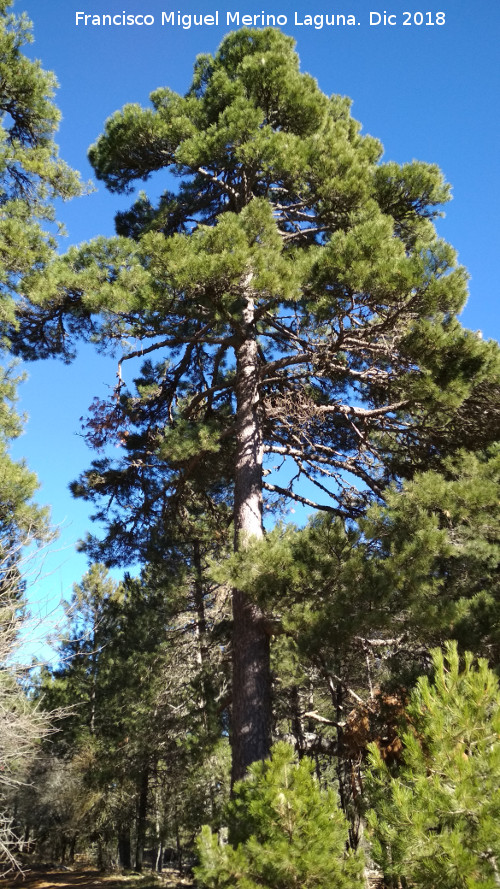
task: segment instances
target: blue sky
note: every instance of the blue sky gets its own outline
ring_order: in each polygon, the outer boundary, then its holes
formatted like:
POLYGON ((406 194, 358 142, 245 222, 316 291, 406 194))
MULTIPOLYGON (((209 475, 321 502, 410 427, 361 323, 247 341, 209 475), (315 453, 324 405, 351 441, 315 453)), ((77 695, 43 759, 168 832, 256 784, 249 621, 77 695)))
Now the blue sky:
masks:
MULTIPOLYGON (((261 13, 287 16, 287 24, 281 29, 295 37, 303 71, 315 76, 324 92, 348 95, 353 101, 352 114, 363 124, 363 131, 380 139, 385 149, 384 159, 405 162, 416 159, 439 164, 453 188, 454 200, 446 206, 446 217, 438 222, 439 232, 456 247, 471 276, 469 302, 461 320, 487 337, 500 338, 500 316, 497 300, 498 211, 500 200, 498 97, 500 93, 500 67, 497 60, 500 37, 500 8, 496 3, 441 0, 424 5, 420 0, 379 4, 374 0, 346 0, 346 4, 279 0, 272 4, 216 2, 175 5, 155 0, 16 0, 15 11, 26 11, 33 22, 35 42, 28 52, 56 73, 60 86, 56 99, 63 115, 58 140, 62 156, 88 180, 93 176, 86 157, 87 148, 102 130, 104 119, 127 102, 147 104, 149 93, 158 86, 168 86, 182 93, 189 87, 194 57, 201 52, 214 52, 227 29, 226 12, 252 15, 261 13), (76 26, 76 13, 151 15, 156 20, 153 26, 76 26), (219 16, 219 26, 201 25, 188 29, 161 23, 162 12, 219 16), (357 24, 317 27, 305 25, 305 15, 352 15, 357 24), (395 25, 369 25, 385 13, 394 17, 395 25)), ((81 437, 81 418, 95 395, 103 395, 114 382, 114 365, 85 346, 75 364, 68 367, 53 360, 28 366, 29 380, 21 388, 20 408, 30 416, 25 435, 15 444, 14 457, 24 457, 40 479, 39 501, 51 504, 53 521, 62 530, 56 552, 47 558, 43 572, 47 576, 30 595, 49 612, 61 597, 70 597, 72 583, 79 580, 87 565, 83 556, 74 556, 74 543, 90 526, 86 505, 72 500, 67 486, 93 459, 81 437)), ((102 234, 113 234, 114 212, 130 205, 131 198, 107 194, 101 183, 92 194, 59 208, 59 218, 66 222, 68 245, 102 234)))

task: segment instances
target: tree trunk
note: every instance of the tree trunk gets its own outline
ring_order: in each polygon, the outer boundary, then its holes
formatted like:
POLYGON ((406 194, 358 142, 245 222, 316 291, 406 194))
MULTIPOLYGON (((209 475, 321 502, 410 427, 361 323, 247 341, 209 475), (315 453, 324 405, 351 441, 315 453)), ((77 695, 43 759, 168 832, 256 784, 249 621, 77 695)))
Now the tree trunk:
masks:
POLYGON ((291 729, 294 739, 294 745, 300 759, 303 757, 305 750, 304 728, 301 715, 301 707, 300 696, 298 686, 294 684, 290 690, 291 696, 290 703, 291 729))
POLYGON ((183 860, 182 847, 180 838, 179 821, 178 816, 176 811, 175 818, 176 841, 177 869, 182 876, 183 870, 183 860))
POLYGON ((163 844, 161 840, 160 840, 158 845, 156 849, 155 858, 154 868, 156 872, 161 874, 163 870, 163 844))
POLYGON ((203 729, 207 730, 209 721, 207 708, 211 699, 209 678, 207 672, 207 626, 205 610, 203 576, 201 548, 199 539, 193 539, 194 593, 194 603, 197 615, 196 630, 196 659, 201 675, 201 695, 198 705, 202 714, 203 729))
POLYGON ((118 838, 118 854, 119 866, 124 869, 131 869, 132 864, 131 849, 130 827, 121 828, 118 838))
POLYGON ((147 812, 148 790, 149 780, 148 767, 145 766, 141 776, 140 782, 139 795, 137 810, 136 852, 136 858, 135 867, 136 871, 141 872, 143 867, 144 852, 146 837, 146 822, 147 812))
MULTIPOLYGON (((241 590, 233 590, 233 630, 232 653, 233 662, 232 717, 232 782, 242 779, 250 763, 268 757, 271 745, 271 703, 270 644, 260 610, 241 590)), ((243 548, 251 539, 263 537, 262 516, 262 466, 263 454, 258 382, 259 363, 254 321, 254 300, 247 294, 243 317, 246 336, 236 349, 237 366, 236 371, 237 418, 234 508, 235 549, 243 548)))
POLYGON ((105 869, 106 861, 105 859, 104 848, 102 837, 98 837, 97 842, 97 865, 99 870, 101 871, 105 869))
POLYGON ((197 617, 196 631, 197 641, 196 661, 201 668, 205 667, 207 652, 207 628, 203 590, 203 573, 200 540, 194 538, 193 543, 194 590, 194 601, 197 617))

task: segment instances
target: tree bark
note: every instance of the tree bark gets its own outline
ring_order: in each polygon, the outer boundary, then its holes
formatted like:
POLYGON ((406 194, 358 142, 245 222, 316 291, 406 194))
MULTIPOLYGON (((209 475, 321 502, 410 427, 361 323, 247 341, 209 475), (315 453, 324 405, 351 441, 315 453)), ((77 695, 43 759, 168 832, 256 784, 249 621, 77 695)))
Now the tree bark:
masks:
POLYGON ((203 729, 208 730, 209 720, 208 707, 211 701, 210 682, 207 670, 207 657, 208 653, 207 640, 207 625, 205 609, 202 560, 200 543, 199 539, 193 539, 194 593, 194 600, 197 616, 195 632, 196 638, 196 660, 200 669, 201 687, 201 696, 198 703, 202 716, 203 729))
MULTIPOLYGON (((259 608, 240 590, 234 589, 233 594, 233 629, 232 652, 233 665, 232 720, 232 783, 242 778, 251 762, 268 757, 271 744, 271 698, 270 643, 259 608)), ((236 372, 237 420, 234 506, 235 550, 245 547, 251 540, 263 537, 262 514, 262 469, 263 453, 258 381, 259 361, 254 319, 255 309, 253 297, 247 293, 243 316, 244 334, 236 350, 236 372)))
POLYGON ((118 837, 118 858, 120 867, 126 869, 131 869, 132 864, 131 845, 130 827, 124 827, 120 829, 118 837))
POLYGON ((203 589, 203 575, 201 551, 200 541, 194 538, 193 543, 194 590, 194 601, 197 617, 196 629, 197 645, 196 659, 198 664, 201 668, 205 667, 207 655, 207 627, 203 589))
POLYGON ((146 828, 147 808, 149 781, 149 771, 148 766, 145 766, 140 778, 139 795, 137 810, 136 847, 136 853, 135 870, 141 873, 143 866, 144 852, 146 837, 146 828))

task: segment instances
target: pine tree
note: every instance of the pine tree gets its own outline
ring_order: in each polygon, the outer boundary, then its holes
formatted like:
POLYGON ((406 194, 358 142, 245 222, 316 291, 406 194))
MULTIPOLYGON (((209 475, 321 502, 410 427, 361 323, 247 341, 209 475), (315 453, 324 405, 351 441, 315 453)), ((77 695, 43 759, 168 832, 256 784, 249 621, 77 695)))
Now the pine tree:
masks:
MULTIPOLYGON (((12 14, 10 0, 0 0, 0 354, 3 359, 20 331, 19 315, 26 276, 48 264, 56 244, 53 199, 70 197, 82 191, 78 177, 59 159, 53 138, 60 115, 52 100, 56 83, 54 77, 24 55, 23 48, 31 39, 30 24, 26 17, 12 14)), ((51 538, 47 510, 34 504, 33 496, 38 486, 36 478, 23 461, 14 461, 9 454, 10 443, 22 432, 23 420, 15 411, 17 387, 22 377, 8 361, 0 369, 0 707, 2 714, 0 737, 0 802, 2 809, 0 824, 0 867, 17 867, 17 825, 12 818, 13 800, 17 788, 25 779, 26 771, 39 739, 48 731, 48 717, 32 707, 25 693, 26 670, 16 663, 16 648, 23 623, 26 562, 25 550, 33 543, 42 544, 51 538)))
POLYGON ((500 458, 497 444, 482 452, 459 451, 454 457, 445 461, 441 473, 429 471, 404 484, 401 490, 388 491, 385 507, 372 510, 364 529, 374 542, 378 540, 376 556, 381 587, 392 591, 384 606, 393 614, 399 613, 399 636, 405 634, 419 645, 434 646, 449 638, 455 638, 462 648, 487 658, 491 666, 497 669, 500 663, 500 631, 498 619, 498 574, 500 535, 498 520, 498 503, 500 479, 500 458))
POLYGON ((198 629, 196 606, 192 599, 193 578, 176 551, 168 571, 157 577, 151 566, 143 571, 141 578, 127 578, 115 585, 102 565, 93 565, 75 589, 68 607, 69 627, 59 646, 59 666, 44 673, 40 692, 42 707, 69 707, 33 775, 35 801, 29 808, 39 811, 38 842, 45 849, 60 855, 66 849, 88 850, 97 842, 99 863, 108 864, 117 857, 121 865, 142 870, 145 849, 154 846, 160 867, 162 847, 176 846, 179 861, 204 819, 216 823, 228 783, 225 766, 227 739, 221 739, 222 727, 218 710, 226 676, 223 654, 219 650, 221 641, 209 638, 214 611, 222 606, 205 598, 206 635, 202 642, 198 629), (66 795, 65 782, 74 790, 66 795))
POLYGON ((411 696, 404 732, 402 762, 398 768, 388 768, 376 746, 372 747, 372 766, 369 781, 369 797, 372 810, 367 813, 373 839, 373 855, 392 885, 400 885, 398 881, 403 878, 411 885, 428 889, 493 889, 500 883, 500 834, 498 830, 500 810, 500 691, 496 678, 483 659, 474 667, 472 654, 466 653, 462 667, 456 645, 448 644, 443 655, 439 649, 433 652, 433 679, 421 678, 411 696))
MULTIPOLYGON (((498 392, 498 351, 459 326, 456 316, 466 297, 466 275, 450 246, 438 238, 432 221, 450 191, 437 167, 425 163, 381 164, 381 143, 360 133, 345 98, 324 96, 311 76, 300 73, 292 39, 273 29, 241 30, 225 38, 215 56, 198 57, 191 87, 183 98, 165 87, 151 94, 152 108, 129 105, 112 116, 89 154, 97 175, 113 191, 128 191, 134 181, 168 169, 182 179, 177 193, 165 192, 156 208, 144 194, 117 221, 118 239, 99 239, 70 252, 30 286, 30 298, 41 310, 25 309, 24 326, 27 345, 41 343, 70 357, 74 333, 91 334, 94 341, 113 349, 123 340, 139 342, 119 363, 119 381, 111 402, 95 401, 88 428, 90 440, 99 448, 114 437, 124 450, 122 459, 100 458, 75 487, 75 493, 94 501, 113 495, 108 541, 114 557, 118 540, 121 559, 134 549, 138 533, 153 534, 192 498, 214 515, 220 503, 219 485, 230 486, 236 550, 263 536, 263 505, 278 508, 286 497, 323 509, 346 520, 358 519, 394 478, 411 477, 417 469, 440 466, 444 454, 459 447, 460 429, 485 444, 490 434, 476 411, 487 387, 498 392), (134 393, 123 379, 125 361, 149 357, 134 393), (316 494, 306 495, 298 486, 307 480, 316 494), (274 460, 283 468, 268 476, 274 460)), ((271 739, 270 635, 273 629, 257 604, 236 587, 233 594, 233 682, 232 715, 233 779, 241 778, 250 762, 268 755, 271 739)))
POLYGON ((232 887, 274 889, 343 889, 361 887, 362 859, 358 854, 346 853, 347 824, 337 805, 333 790, 321 790, 313 774, 313 765, 309 759, 303 759, 298 763, 290 746, 280 743, 274 746, 269 760, 252 765, 245 780, 235 786, 234 797, 229 805, 230 843, 222 846, 207 826, 203 829, 198 841, 200 864, 194 871, 200 884, 208 889, 220 889, 232 887))
POLYGON ((48 518, 48 510, 33 503, 33 496, 39 486, 36 477, 27 467, 24 461, 14 461, 9 453, 10 444, 24 431, 22 419, 15 410, 15 403, 17 399, 17 386, 21 379, 13 365, 6 369, 0 366, 0 565, 0 596, 5 588, 4 596, 12 596, 14 576, 18 573, 18 565, 25 547, 34 541, 41 543, 50 539, 51 535, 48 518))
MULTIPOLYGON (((23 287, 28 275, 43 268, 53 256, 56 243, 54 199, 71 197, 81 192, 78 176, 60 160, 53 138, 60 116, 52 100, 56 84, 54 76, 42 69, 40 63, 27 59, 22 48, 31 41, 31 25, 25 16, 12 14, 10 0, 0 0, 0 349, 4 354, 19 333, 19 314, 23 300, 23 287)), ((19 555, 24 541, 43 539, 47 532, 47 513, 30 503, 37 486, 36 480, 23 463, 12 461, 8 453, 10 442, 22 432, 22 424, 13 407, 22 374, 16 374, 14 366, 0 368, 0 545, 19 555)))
POLYGON ((38 61, 33 61, 23 54, 23 47, 31 41, 31 24, 24 14, 16 15, 11 12, 12 0, 0 0, 0 223, 0 333, 3 346, 11 338, 16 338, 19 328, 19 309, 25 276, 45 266, 52 257, 56 243, 54 200, 58 198, 67 199, 82 193, 79 178, 58 156, 58 149, 53 139, 61 115, 52 100, 57 83, 53 73, 44 71, 38 61))

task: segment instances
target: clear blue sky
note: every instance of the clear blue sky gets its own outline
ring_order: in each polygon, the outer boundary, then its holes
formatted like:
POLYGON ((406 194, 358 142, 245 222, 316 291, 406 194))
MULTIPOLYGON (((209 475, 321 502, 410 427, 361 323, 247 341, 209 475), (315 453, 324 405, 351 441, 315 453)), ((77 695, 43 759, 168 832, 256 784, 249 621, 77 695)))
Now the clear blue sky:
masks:
MULTIPOLYGON (((377 4, 376 0, 353 0, 342 5, 279 0, 270 5, 252 2, 240 6, 223 2, 172 5, 155 0, 16 0, 15 11, 26 11, 33 22, 35 42, 28 52, 57 74, 60 85, 56 101, 64 115, 58 138, 62 157, 89 179, 93 175, 86 158, 87 148, 100 132, 107 116, 127 102, 147 104, 150 91, 165 84, 182 93, 189 87, 194 57, 201 52, 213 52, 228 29, 226 11, 243 15, 275 14, 288 17, 283 30, 295 37, 303 71, 315 76, 324 92, 348 95, 353 101, 353 115, 363 124, 363 131, 379 138, 385 147, 384 159, 405 162, 414 159, 437 163, 453 186, 453 198, 437 228, 455 247, 471 275, 469 303, 462 320, 469 327, 482 330, 484 337, 500 338, 500 317, 497 293, 500 194, 498 98, 500 94, 498 47, 500 40, 500 4, 485 1, 439 0, 425 5, 422 0, 377 4), (76 26, 76 11, 87 14, 150 15, 156 20, 153 26, 76 26), (162 12, 189 15, 219 15, 219 26, 181 27, 161 24, 162 12), (305 24, 305 15, 354 15, 356 25, 313 27, 305 24), (385 12, 394 16, 395 25, 369 25, 385 12), (445 13, 445 24, 426 24, 437 21, 437 12, 445 13)), ((46 561, 48 576, 33 597, 54 603, 62 596, 69 597, 72 583, 79 580, 86 567, 85 558, 73 554, 73 542, 90 527, 86 506, 72 500, 66 487, 93 459, 80 436, 80 419, 95 395, 103 395, 114 382, 114 367, 87 347, 70 368, 54 361, 27 366, 30 380, 22 386, 20 406, 30 416, 26 433, 15 445, 15 457, 24 456, 41 481, 40 502, 51 504, 54 524, 63 526, 58 551, 46 561)), ((114 213, 132 200, 107 194, 100 183, 95 193, 60 208, 59 217, 66 223, 69 245, 102 234, 112 234, 114 213)))

